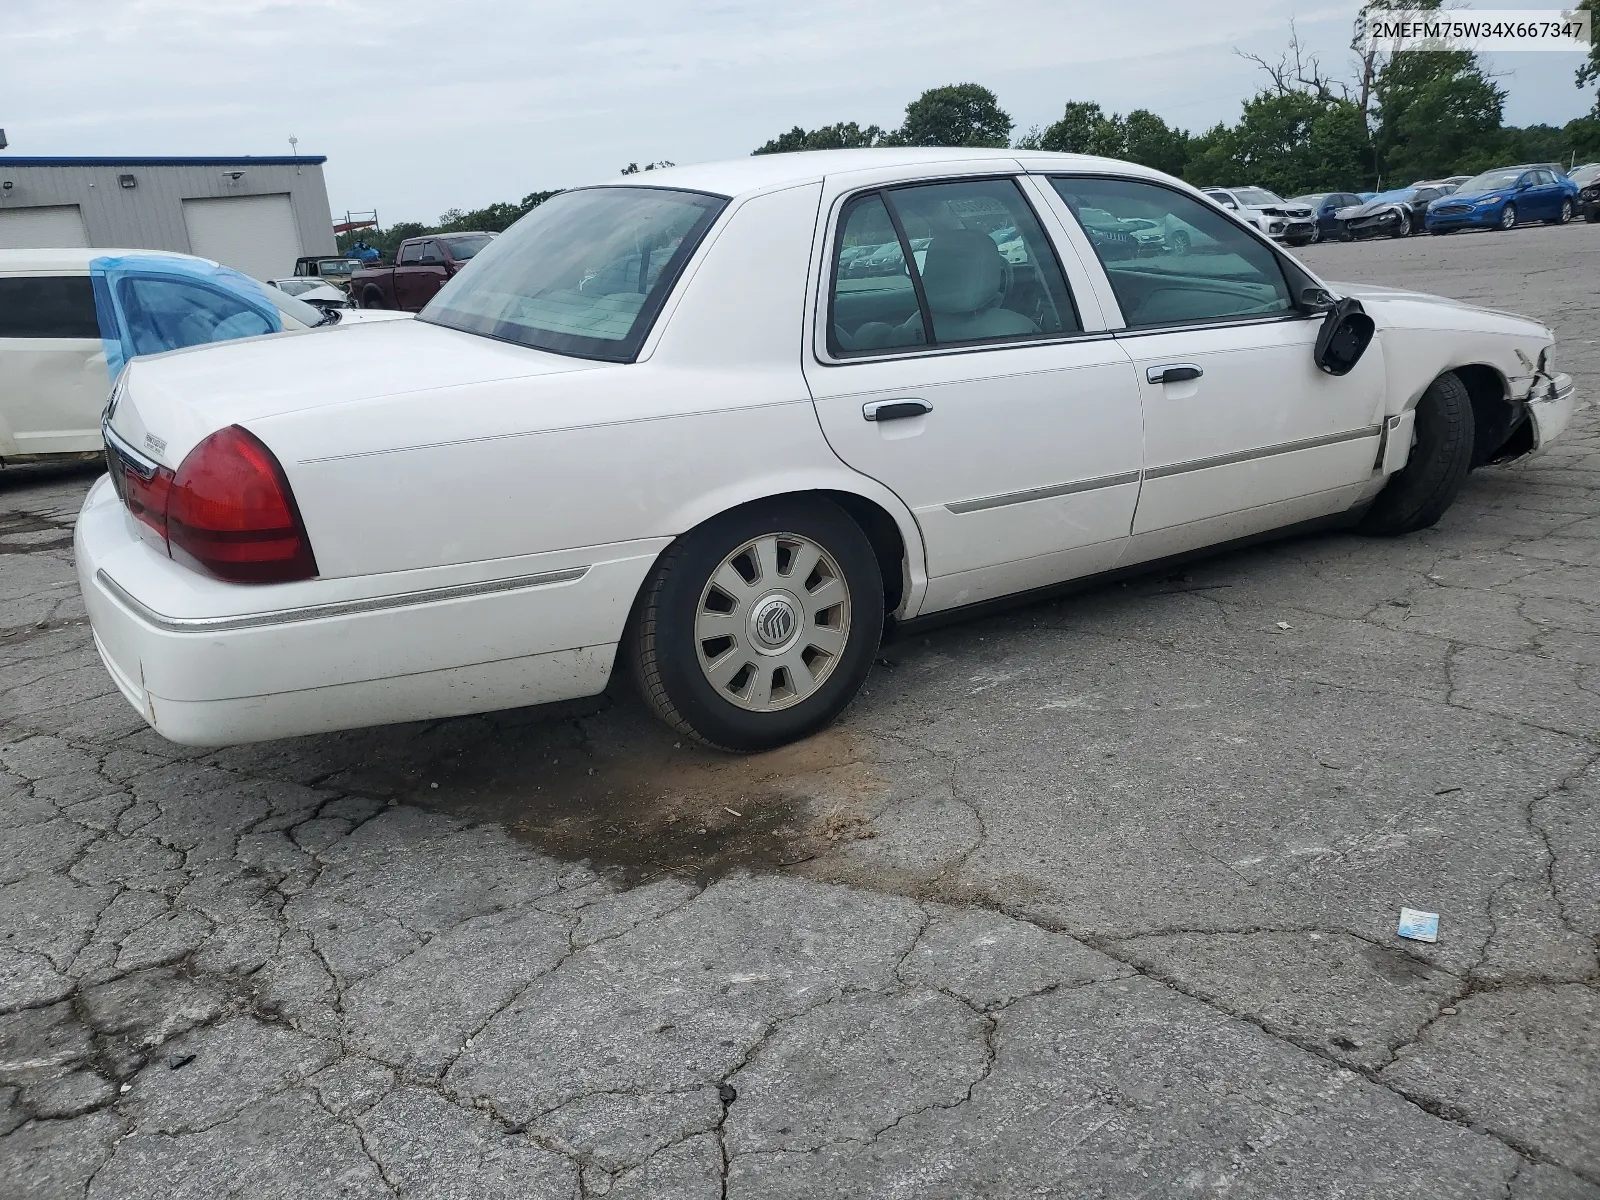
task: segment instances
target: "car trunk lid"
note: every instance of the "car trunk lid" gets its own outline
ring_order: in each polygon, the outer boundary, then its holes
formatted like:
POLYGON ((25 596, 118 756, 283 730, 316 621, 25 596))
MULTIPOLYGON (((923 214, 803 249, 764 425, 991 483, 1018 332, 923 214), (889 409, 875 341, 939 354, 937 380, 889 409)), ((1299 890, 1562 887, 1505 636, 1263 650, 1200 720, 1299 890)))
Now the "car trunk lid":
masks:
POLYGON ((261 337, 187 349, 133 360, 119 378, 108 409, 108 428, 125 447, 154 463, 175 469, 191 448, 214 430, 286 414, 435 389, 592 369, 604 365, 527 348, 414 320, 341 325, 305 335, 261 337))

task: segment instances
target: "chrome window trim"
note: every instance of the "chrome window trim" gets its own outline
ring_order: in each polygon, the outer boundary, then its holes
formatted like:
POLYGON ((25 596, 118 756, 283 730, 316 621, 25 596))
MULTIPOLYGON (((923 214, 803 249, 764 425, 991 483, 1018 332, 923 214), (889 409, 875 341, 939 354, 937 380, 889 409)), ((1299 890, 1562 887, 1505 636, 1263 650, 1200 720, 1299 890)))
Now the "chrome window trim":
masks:
POLYGON ((1138 471, 1131 471, 1116 474, 969 500, 947 503, 945 508, 955 515, 991 509, 1139 482, 1142 474, 1138 471))
POLYGON ((1353 441, 1379 438, 1385 428, 1381 424, 1264 447, 1144 469, 1143 476, 1146 480, 1165 478, 1220 466, 1226 466, 1269 457, 1353 441))
POLYGON ((102 569, 96 570, 96 581, 129 612, 151 626, 167 632, 203 634, 263 628, 341 616, 356 615, 451 600, 568 584, 584 578, 591 568, 589 565, 473 583, 450 585, 374 597, 224 617, 175 617, 162 614, 142 603, 102 569))

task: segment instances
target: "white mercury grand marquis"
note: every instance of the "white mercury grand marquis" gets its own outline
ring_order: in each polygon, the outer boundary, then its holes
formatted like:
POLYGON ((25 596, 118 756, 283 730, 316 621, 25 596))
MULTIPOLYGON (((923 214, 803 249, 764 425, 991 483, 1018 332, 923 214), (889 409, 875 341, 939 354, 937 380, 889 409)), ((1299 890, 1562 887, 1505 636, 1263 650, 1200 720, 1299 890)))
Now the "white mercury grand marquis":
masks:
POLYGON ((1564 430, 1574 406, 1572 382, 1551 365, 1552 332, 1537 321, 1412 292, 1326 283, 1191 187, 1143 167, 1088 157, 1010 151, 894 149, 776 155, 660 171, 557 194, 493 242, 412 321, 336 328, 319 337, 252 339, 132 361, 116 383, 104 422, 110 473, 90 490, 75 533, 78 570, 99 651, 116 683, 153 728, 176 742, 212 745, 521 706, 599 693, 620 664, 666 722, 711 746, 749 752, 803 736, 837 716, 861 686, 886 627, 1318 519, 1344 519, 1374 534, 1401 534, 1436 522, 1472 467, 1536 452, 1564 430), (1202 248, 1132 256, 1103 216, 1082 224, 1079 211, 1202 230, 1202 248))

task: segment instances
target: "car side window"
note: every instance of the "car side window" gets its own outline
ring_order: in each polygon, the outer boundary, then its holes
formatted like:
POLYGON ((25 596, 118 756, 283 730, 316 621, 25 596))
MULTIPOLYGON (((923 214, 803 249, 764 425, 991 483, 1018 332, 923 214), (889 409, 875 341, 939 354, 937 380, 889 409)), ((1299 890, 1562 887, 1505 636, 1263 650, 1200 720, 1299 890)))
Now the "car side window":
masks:
POLYGON ((402 247, 398 261, 398 265, 415 265, 420 262, 422 255, 422 242, 407 244, 402 247))
POLYGON ((1129 328, 1276 314, 1292 310, 1292 300, 1283 271, 1274 252, 1213 208, 1187 194, 1152 183, 1125 179, 1056 177, 1050 181, 1064 202, 1078 219, 1105 270, 1129 328), (1137 223, 1151 223, 1160 231, 1161 239, 1131 254, 1120 235, 1137 223))
POLYGON ((275 332, 267 318, 239 297, 185 281, 151 277, 134 277, 121 280, 118 292, 136 355, 152 354, 185 347, 275 332))
POLYGON ((96 314, 91 280, 87 275, 73 276, 0 277, 0 338, 100 339, 101 334, 96 314))
POLYGON ((424 265, 435 265, 440 264, 445 260, 439 242, 429 241, 421 245, 418 263, 424 265))
POLYGON ((1012 341, 1078 332, 1082 329, 1060 263, 1016 180, 1005 178, 901 186, 853 198, 842 215, 835 249, 830 348, 836 354, 867 353, 925 344, 948 345, 1012 341))

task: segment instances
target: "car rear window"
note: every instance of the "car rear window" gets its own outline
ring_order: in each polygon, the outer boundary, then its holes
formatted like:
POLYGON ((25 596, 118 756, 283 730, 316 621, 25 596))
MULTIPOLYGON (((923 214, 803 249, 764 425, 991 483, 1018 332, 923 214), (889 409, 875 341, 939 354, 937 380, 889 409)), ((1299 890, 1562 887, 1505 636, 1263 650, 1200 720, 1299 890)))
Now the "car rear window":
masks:
POLYGON ((0 338, 34 338, 99 339, 101 335, 96 314, 91 280, 87 275, 74 276, 0 277, 0 338))
POLYGON ((724 197, 666 188, 602 187, 563 192, 542 204, 481 250, 418 315, 420 320, 567 355, 620 362, 633 361, 685 263, 728 200, 724 197))

